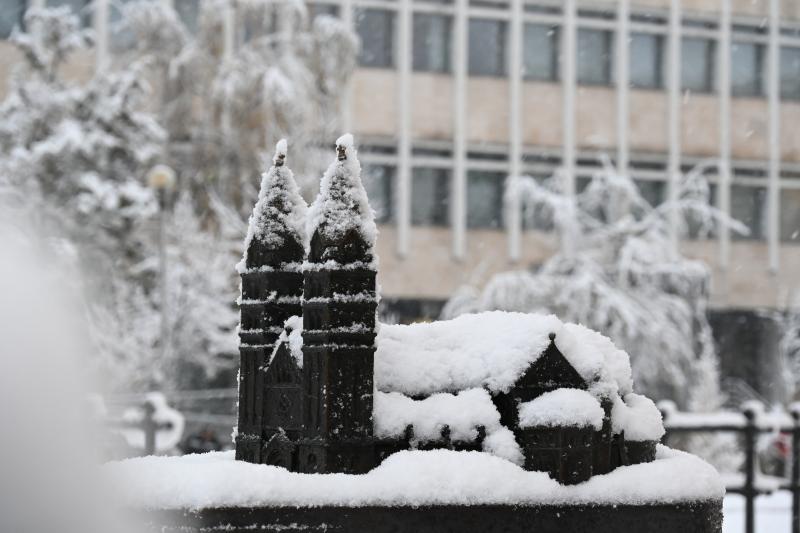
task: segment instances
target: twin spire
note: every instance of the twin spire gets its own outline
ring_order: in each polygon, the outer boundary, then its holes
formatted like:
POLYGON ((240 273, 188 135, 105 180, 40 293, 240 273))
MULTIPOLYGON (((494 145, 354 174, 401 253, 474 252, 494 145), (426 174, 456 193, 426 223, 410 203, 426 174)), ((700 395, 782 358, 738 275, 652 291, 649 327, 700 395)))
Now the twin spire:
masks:
POLYGON ((281 251, 287 248, 312 249, 310 261, 344 259, 340 250, 330 250, 332 242, 351 241, 357 235, 362 243, 360 255, 370 254, 377 234, 373 212, 369 205, 366 192, 361 181, 361 169, 352 135, 347 133, 336 140, 336 157, 322 177, 319 194, 310 207, 304 202, 292 172, 286 164, 288 148, 286 140, 282 138, 276 145, 271 167, 263 174, 258 200, 250 218, 243 259, 237 268, 240 272, 265 266, 276 267, 288 260, 281 251), (320 245, 311 246, 312 240, 320 245))

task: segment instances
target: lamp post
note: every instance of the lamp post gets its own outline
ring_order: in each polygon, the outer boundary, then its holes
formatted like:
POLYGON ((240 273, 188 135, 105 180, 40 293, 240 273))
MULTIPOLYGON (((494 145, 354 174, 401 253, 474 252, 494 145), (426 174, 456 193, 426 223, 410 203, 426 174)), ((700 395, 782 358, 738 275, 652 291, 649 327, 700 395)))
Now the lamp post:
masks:
POLYGON ((160 302, 160 344, 162 361, 166 361, 169 330, 167 322, 167 308, 168 304, 167 289, 167 260, 165 226, 166 218, 165 214, 168 195, 174 190, 176 178, 175 172, 171 167, 164 165, 156 165, 148 172, 147 179, 148 185, 157 193, 159 209, 158 232, 159 278, 160 302))

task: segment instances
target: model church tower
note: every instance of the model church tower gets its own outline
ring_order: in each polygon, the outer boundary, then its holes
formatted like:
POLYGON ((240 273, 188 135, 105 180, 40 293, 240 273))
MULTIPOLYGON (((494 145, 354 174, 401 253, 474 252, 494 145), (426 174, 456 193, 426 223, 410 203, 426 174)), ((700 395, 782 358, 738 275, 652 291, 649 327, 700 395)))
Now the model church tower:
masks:
POLYGON ((266 394, 266 375, 262 370, 269 361, 275 343, 284 329, 284 322, 291 317, 300 315, 303 286, 302 264, 305 256, 304 248, 307 205, 300 194, 291 170, 286 166, 287 143, 283 140, 277 144, 272 166, 263 176, 258 200, 250 218, 243 259, 237 267, 241 277, 240 373, 239 380, 239 413, 236 452, 237 459, 253 462, 263 462, 262 451, 266 442, 279 429, 265 419, 265 412, 269 415, 274 412, 273 399, 266 394))
POLYGON ((307 262, 304 269, 303 330, 303 376, 306 403, 304 408, 305 438, 299 448, 299 470, 307 472, 366 472, 373 467, 372 435, 373 385, 377 302, 374 245, 376 229, 360 176, 361 171, 351 136, 346 135, 337 140, 337 159, 329 168, 322 179, 320 193, 310 210, 308 232, 310 239, 307 262))

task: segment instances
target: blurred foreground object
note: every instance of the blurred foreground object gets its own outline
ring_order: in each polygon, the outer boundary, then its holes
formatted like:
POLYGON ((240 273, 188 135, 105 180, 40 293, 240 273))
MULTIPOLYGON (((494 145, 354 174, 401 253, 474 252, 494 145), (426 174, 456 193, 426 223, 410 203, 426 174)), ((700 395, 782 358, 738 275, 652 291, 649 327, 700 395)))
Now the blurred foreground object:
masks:
POLYGON ((87 330, 79 304, 67 290, 74 272, 58 255, 56 243, 41 240, 30 230, 31 226, 12 206, 0 204, 0 294, 0 397, 0 425, 5 429, 0 444, 0 531, 8 533, 109 533, 128 530, 113 512, 114 505, 99 475, 94 445, 96 430, 87 420, 86 379, 87 330))

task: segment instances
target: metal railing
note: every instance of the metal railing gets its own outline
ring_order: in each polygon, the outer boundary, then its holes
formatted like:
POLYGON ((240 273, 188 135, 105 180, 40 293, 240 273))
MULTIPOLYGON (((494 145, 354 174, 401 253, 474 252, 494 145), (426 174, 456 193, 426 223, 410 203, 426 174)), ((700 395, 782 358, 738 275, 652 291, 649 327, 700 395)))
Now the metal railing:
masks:
POLYGON ((143 455, 147 456, 156 454, 156 435, 160 431, 173 429, 171 422, 159 422, 155 419, 156 407, 153 402, 149 400, 145 400, 141 406, 143 414, 141 420, 135 421, 130 421, 122 419, 107 419, 103 422, 108 428, 125 429, 140 429, 144 434, 144 444, 143 455))
POLYGON ((730 411, 711 413, 692 413, 678 412, 672 402, 662 402, 659 406, 661 410, 666 431, 662 441, 666 446, 673 435, 682 434, 727 432, 736 434, 740 437, 745 458, 743 466, 743 484, 727 486, 727 492, 741 495, 745 498, 744 519, 745 533, 755 533, 755 505, 757 497, 782 490, 790 492, 792 497, 791 516, 791 533, 800 533, 800 462, 798 458, 800 450, 800 404, 792 404, 788 412, 764 412, 763 405, 758 402, 746 402, 742 407, 740 412, 730 411), (767 486, 759 483, 757 441, 761 434, 780 432, 791 435, 791 465, 789 479, 772 486, 767 486))

